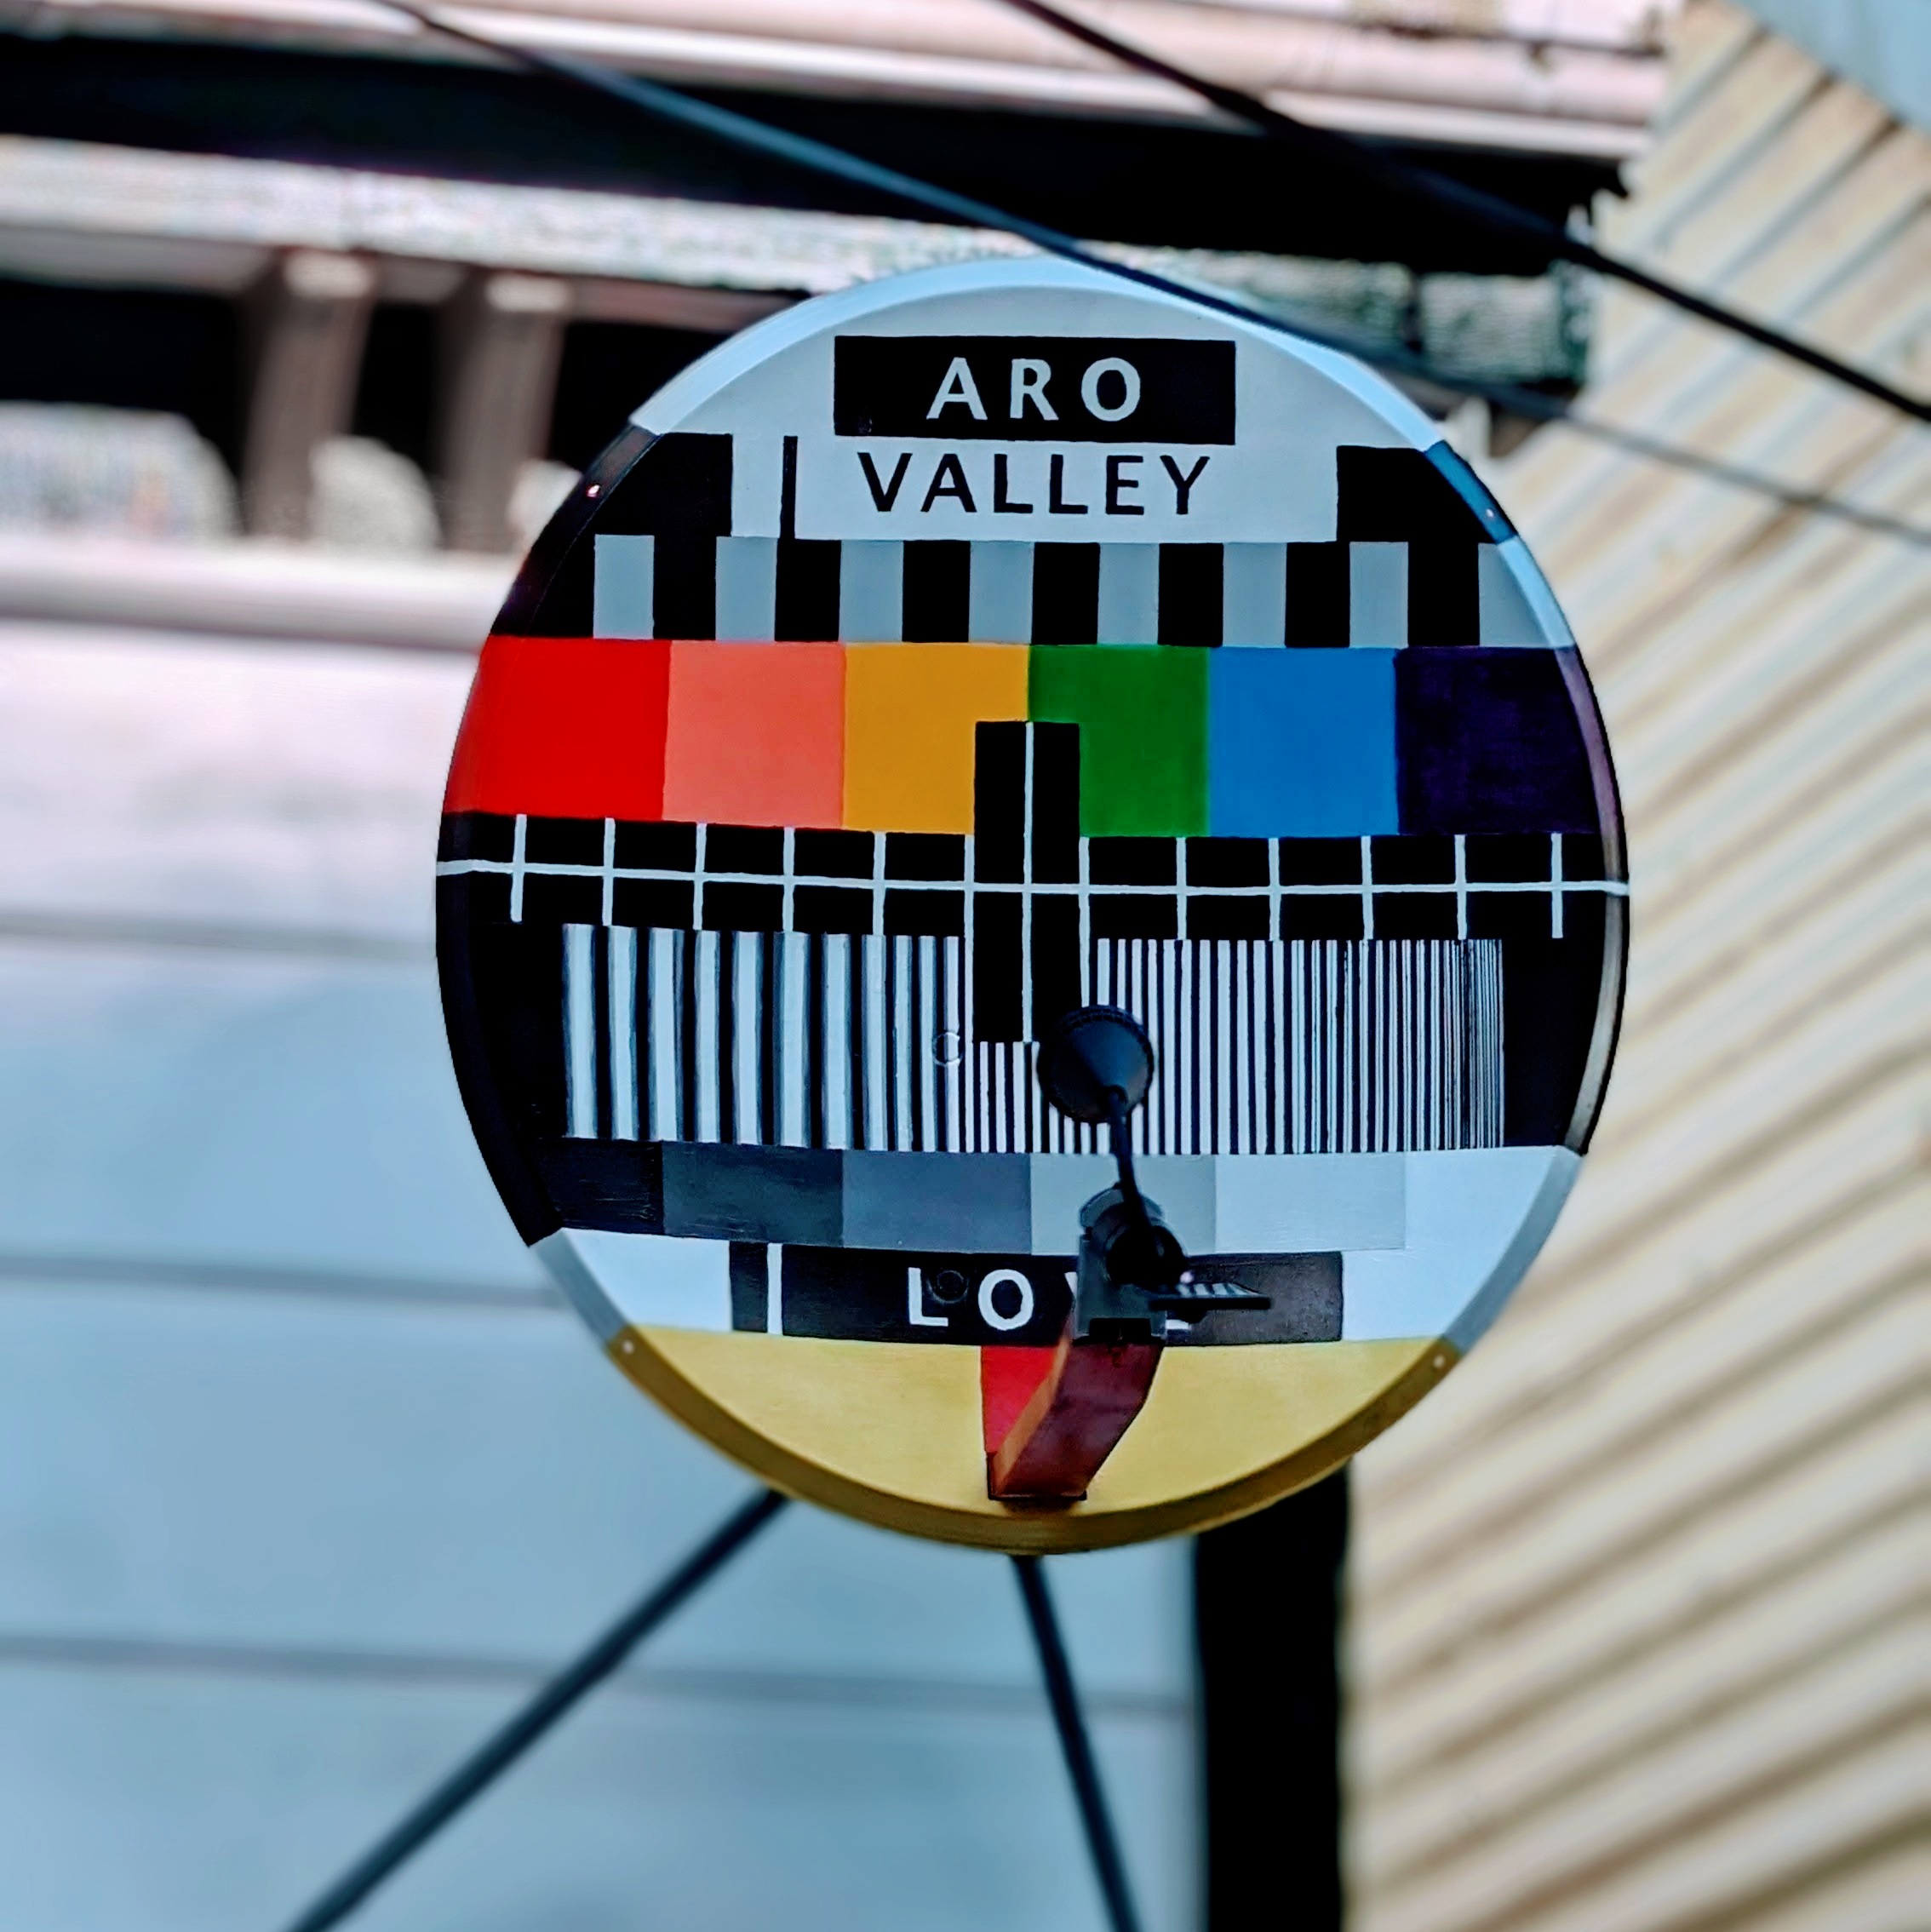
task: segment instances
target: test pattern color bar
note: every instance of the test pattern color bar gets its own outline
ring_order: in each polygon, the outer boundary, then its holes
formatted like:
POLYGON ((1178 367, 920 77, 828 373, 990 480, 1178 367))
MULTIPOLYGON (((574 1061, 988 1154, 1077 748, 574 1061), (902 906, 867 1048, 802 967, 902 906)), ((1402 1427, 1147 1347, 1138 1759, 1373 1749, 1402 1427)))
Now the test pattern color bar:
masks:
POLYGON ((445 800, 448 812, 964 834, 975 830, 981 731, 996 725, 1069 725, 1078 731, 1078 830, 1086 836, 1317 838, 1407 834, 1589 834, 1598 828, 1598 800, 1569 686, 1579 675, 1567 651, 1353 650, 1327 651, 1191 651, 1103 645, 1078 649, 985 644, 733 644, 496 635, 485 645, 445 800))

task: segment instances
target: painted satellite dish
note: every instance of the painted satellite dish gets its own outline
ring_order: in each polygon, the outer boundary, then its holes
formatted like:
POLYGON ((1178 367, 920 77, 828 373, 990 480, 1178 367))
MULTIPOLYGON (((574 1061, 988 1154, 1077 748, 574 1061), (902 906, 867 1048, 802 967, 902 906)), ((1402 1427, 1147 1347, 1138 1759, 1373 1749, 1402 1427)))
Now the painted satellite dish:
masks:
POLYGON ((1201 1527, 1268 1502, 1332 1469, 1420 1398, 1481 1332, 1538 1252, 1579 1169, 1613 1054, 1626 939, 1624 847, 1604 731, 1572 636, 1523 542, 1424 414, 1349 358, 1068 266, 1028 261, 928 271, 808 302, 731 341, 670 382, 596 463, 535 547, 484 648, 450 774, 439 866, 438 943, 447 1023, 467 1111, 509 1212, 621 1368, 711 1442, 789 1493, 902 1530, 1011 1550, 1091 1547, 1201 1527), (1000 1446, 1057 1390, 1071 1344, 1081 1207, 1114 1179, 1106 1130, 1063 1116, 1041 1095, 1038 1044, 1057 1018, 1088 1004, 1122 1007, 1144 1024, 1157 1068, 1130 1129, 1139 1178, 1206 1283, 1246 1304, 1173 1312, 1111 1446, 1076 1498, 994 1496, 1000 1446))

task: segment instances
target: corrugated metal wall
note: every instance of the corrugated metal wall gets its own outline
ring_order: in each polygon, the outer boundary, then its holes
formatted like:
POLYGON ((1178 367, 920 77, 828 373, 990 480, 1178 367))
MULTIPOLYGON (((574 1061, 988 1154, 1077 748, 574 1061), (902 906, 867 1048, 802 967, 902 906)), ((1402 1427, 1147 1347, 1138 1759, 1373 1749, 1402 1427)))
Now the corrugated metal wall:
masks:
MULTIPOLYGON (((1931 1925, 1925 1744, 1906 1728, 1926 1683, 1926 1460, 1924 714, 1931 687, 1928 552, 1548 432, 1490 473, 1568 606, 1613 731, 1631 836, 1635 955, 1622 1052, 1593 1159, 1546 1257, 1472 1362, 1358 1465, 1350 1736, 1355 1932, 1900 1932, 1931 1925)), ((1931 384, 1924 326, 1931 300, 1928 143, 1732 6, 1703 3, 1682 22, 1672 100, 1610 243, 1922 393, 1931 384)), ((1931 507, 1931 439, 1875 404, 1638 298, 1606 298, 1589 411, 1923 524, 1931 507)))

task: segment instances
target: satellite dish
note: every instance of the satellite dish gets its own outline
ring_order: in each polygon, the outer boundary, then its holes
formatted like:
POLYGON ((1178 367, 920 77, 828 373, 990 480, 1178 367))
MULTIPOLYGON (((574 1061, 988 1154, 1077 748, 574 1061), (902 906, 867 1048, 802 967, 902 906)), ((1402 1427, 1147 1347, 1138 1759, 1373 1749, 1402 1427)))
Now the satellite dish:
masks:
POLYGON ((1197 1528, 1265 1504, 1339 1465, 1435 1385, 1491 1321, 1548 1234, 1590 1139, 1613 1052, 1626 941, 1623 840, 1603 728, 1572 636, 1521 539, 1423 414, 1348 358, 1054 261, 930 270, 810 301, 735 338, 672 381, 593 466, 535 547, 484 648, 450 775, 438 868, 438 948, 450 1037, 468 1114, 506 1206, 620 1367, 699 1433, 782 1490, 903 1531, 1017 1551, 1092 1547, 1197 1528))

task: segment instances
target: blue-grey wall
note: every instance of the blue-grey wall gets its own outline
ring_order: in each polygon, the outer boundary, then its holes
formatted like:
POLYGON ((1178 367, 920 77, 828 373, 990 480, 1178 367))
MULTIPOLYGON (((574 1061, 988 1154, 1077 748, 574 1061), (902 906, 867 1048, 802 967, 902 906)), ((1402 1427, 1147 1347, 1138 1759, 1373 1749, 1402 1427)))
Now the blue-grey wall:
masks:
MULTIPOLYGON (((748 1479, 660 1415, 608 1367, 513 1238, 472 1149, 446 1063, 429 955, 428 873, 442 765, 467 682, 467 660, 420 653, 0 625, 0 1926, 61 1932, 267 1932, 748 1491, 748 1479)), ((617 1928, 1080 1929, 1100 1920, 1008 1566, 1000 1558, 910 1543, 800 1508, 788 1514, 608 1688, 374 1903, 371 1932, 616 1932, 617 1928)), ((1171 1932, 1194 1923, 1195 1818, 1185 1565, 1174 1546, 1051 1564, 1150 1924, 1171 1932)))

